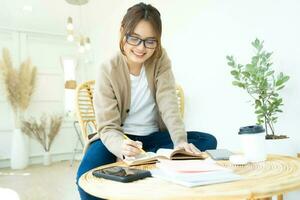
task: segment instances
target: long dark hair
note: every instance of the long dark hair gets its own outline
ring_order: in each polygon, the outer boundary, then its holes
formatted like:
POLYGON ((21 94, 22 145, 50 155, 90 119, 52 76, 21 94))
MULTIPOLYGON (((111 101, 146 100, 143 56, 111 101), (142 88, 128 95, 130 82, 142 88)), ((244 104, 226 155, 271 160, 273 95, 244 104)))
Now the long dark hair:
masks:
POLYGON ((124 55, 124 43, 123 41, 126 34, 132 34, 137 24, 142 20, 148 21, 152 26, 156 34, 156 39, 158 43, 158 44, 152 57, 160 57, 162 52, 161 47, 162 24, 161 22, 160 13, 156 8, 149 4, 142 3, 138 3, 128 9, 121 23, 121 31, 119 45, 121 51, 124 55))

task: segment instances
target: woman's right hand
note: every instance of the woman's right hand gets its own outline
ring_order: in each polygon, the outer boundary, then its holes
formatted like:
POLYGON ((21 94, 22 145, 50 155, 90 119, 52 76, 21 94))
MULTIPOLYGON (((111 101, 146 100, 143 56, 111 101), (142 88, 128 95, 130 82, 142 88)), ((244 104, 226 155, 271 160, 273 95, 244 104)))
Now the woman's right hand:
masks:
POLYGON ((122 155, 126 157, 132 157, 137 155, 141 153, 142 146, 142 142, 138 141, 134 141, 129 139, 125 139, 122 144, 121 151, 122 155))

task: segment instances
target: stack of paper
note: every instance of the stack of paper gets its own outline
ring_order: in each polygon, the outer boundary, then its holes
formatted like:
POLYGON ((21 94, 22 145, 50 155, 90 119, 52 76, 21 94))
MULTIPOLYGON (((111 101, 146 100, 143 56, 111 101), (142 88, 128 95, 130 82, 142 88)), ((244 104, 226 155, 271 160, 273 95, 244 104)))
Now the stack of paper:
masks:
POLYGON ((201 160, 177 160, 173 161, 169 160, 160 160, 160 162, 156 164, 157 168, 151 171, 152 176, 155 177, 186 186, 191 187, 216 183, 227 182, 231 181, 240 180, 242 177, 234 173, 230 169, 220 166, 213 161, 201 160))

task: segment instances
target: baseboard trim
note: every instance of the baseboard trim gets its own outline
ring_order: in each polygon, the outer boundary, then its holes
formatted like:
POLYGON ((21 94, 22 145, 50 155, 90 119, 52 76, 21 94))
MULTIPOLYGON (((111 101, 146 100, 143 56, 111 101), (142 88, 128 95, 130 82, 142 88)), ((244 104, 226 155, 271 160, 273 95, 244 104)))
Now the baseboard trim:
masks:
MULTIPOLYGON (((70 160, 70 162, 73 158, 73 152, 67 152, 65 153, 55 153, 51 154, 51 158, 52 162, 62 161, 66 160, 70 160)), ((29 165, 35 164, 39 164, 43 163, 43 155, 38 155, 34 156, 31 156, 29 159, 29 165)), ((5 168, 10 167, 10 159, 8 158, 0 158, 0 168, 5 168)), ((82 153, 76 153, 74 161, 75 160, 81 160, 82 156, 82 153)))

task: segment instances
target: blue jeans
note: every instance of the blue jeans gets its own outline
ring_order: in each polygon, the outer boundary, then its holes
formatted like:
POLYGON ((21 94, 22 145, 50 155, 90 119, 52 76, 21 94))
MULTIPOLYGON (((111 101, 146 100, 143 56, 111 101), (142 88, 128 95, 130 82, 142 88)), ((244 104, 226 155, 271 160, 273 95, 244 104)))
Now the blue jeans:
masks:
MULTIPOLYGON (((82 189, 78 186, 78 181, 81 175, 90 170, 96 167, 107 164, 112 163, 116 161, 116 157, 110 152, 108 150, 104 145, 101 140, 95 140, 90 146, 87 150, 82 160, 78 170, 77 175, 76 181, 81 199, 82 200, 97 200, 102 199, 93 196, 87 193, 82 189)), ((173 143, 168 132, 156 132, 152 134, 147 136, 136 136, 128 135, 129 139, 141 141, 143 144, 143 149, 146 151, 156 152, 160 148, 166 148, 173 149, 173 143)), ((193 143, 196 147, 202 151, 209 149, 216 149, 217 145, 217 141, 215 137, 207 133, 197 132, 193 131, 189 131, 187 135, 189 143, 193 143)))

